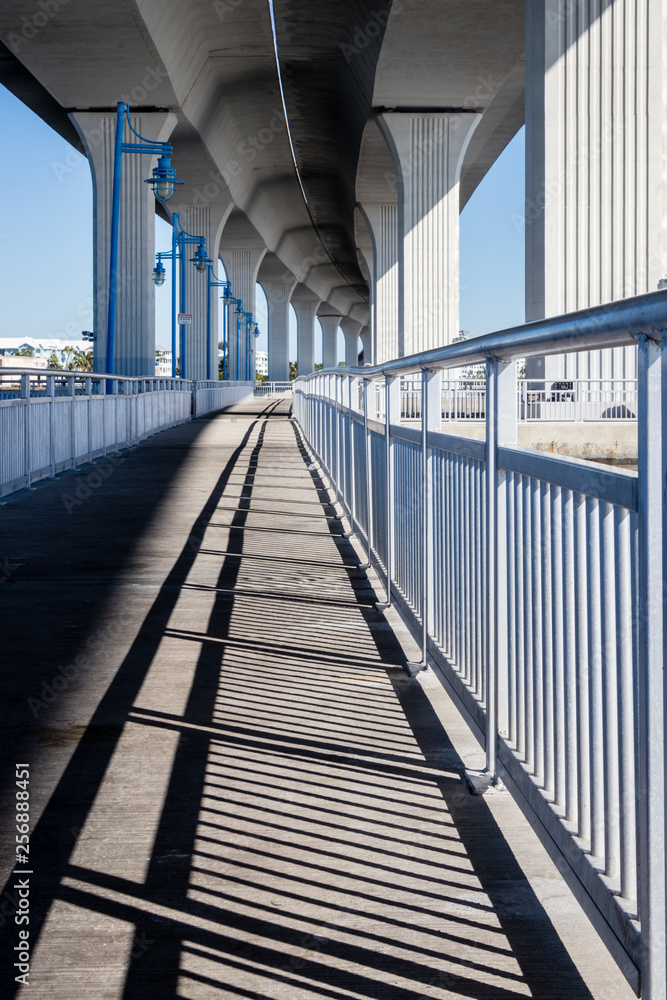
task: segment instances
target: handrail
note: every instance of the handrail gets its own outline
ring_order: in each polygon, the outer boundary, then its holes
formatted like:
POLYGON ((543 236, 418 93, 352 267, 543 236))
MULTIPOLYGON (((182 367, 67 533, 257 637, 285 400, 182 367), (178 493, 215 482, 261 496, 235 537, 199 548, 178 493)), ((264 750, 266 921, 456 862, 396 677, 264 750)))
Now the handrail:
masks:
POLYGON ((659 340, 660 331, 667 328, 667 290, 647 294, 511 328, 440 348, 415 354, 378 365, 360 368, 332 367, 297 378, 307 380, 326 374, 343 374, 372 380, 387 375, 398 375, 422 369, 444 369, 479 363, 495 358, 502 362, 526 358, 632 345, 640 333, 652 340, 659 340))

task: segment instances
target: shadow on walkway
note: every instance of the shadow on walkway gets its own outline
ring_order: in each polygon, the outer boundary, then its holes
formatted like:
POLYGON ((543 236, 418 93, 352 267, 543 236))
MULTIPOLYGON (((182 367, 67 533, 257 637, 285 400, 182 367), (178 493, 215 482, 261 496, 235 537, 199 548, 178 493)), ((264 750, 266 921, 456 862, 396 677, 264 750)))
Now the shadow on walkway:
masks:
MULTIPOLYGON (((176 453, 145 480, 152 498, 123 529, 102 519, 96 525, 119 533, 118 551, 97 594, 99 614, 131 619, 132 585, 151 568, 150 553, 170 541, 154 530, 149 555, 134 562, 135 542, 167 497, 180 469, 182 484, 170 495, 166 520, 185 535, 105 692, 87 716, 76 689, 50 735, 66 737, 70 717, 78 740, 32 834, 31 997, 64 1000, 80 995, 116 1000, 196 998, 439 1000, 452 997, 586 1000, 591 997, 482 799, 470 797, 462 784, 460 761, 418 683, 406 676, 397 639, 371 605, 372 593, 313 473, 282 401, 253 414, 223 415, 181 438, 176 453), (236 433, 223 469, 199 505, 185 502, 219 450, 236 433), (117 586, 123 599, 109 598, 117 586)), ((6 997, 19 994, 11 970, 15 931, 8 923, 2 937, 6 997)), ((119 498, 139 464, 114 474, 119 498)), ((34 737, 19 725, 13 736, 23 749, 34 737)), ((49 589, 35 580, 36 596, 49 589)), ((87 538, 95 538, 90 514, 87 538)))

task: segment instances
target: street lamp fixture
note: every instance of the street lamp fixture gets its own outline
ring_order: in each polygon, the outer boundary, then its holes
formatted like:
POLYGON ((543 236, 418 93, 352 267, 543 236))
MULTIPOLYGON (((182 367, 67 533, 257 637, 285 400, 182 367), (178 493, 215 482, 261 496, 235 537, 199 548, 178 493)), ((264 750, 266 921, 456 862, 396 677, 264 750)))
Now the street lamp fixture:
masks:
POLYGON ((161 286, 164 284, 166 276, 166 272, 161 259, 161 254, 158 254, 158 258, 157 263, 153 271, 153 280, 156 286, 161 286))
POLYGON ((184 182, 177 179, 171 164, 172 146, 167 143, 144 139, 131 125, 129 106, 122 102, 118 102, 117 111, 113 176, 111 223, 111 240, 109 264, 109 284, 106 355, 106 370, 109 375, 114 373, 115 324, 116 317, 120 214, 120 198, 122 174, 122 157, 124 153, 159 156, 158 164, 149 180, 156 198, 163 203, 173 196, 177 185, 184 182), (124 136, 126 120, 130 130, 139 142, 124 142, 124 136))
POLYGON ((163 154, 158 160, 157 166, 153 170, 152 177, 143 182, 151 185, 155 198, 162 203, 168 202, 173 196, 176 190, 176 185, 184 183, 177 179, 175 171, 171 166, 170 156, 163 154))
POLYGON ((211 259, 207 256, 205 244, 200 243, 190 261, 195 264, 196 268, 200 273, 205 271, 208 266, 212 264, 211 259))

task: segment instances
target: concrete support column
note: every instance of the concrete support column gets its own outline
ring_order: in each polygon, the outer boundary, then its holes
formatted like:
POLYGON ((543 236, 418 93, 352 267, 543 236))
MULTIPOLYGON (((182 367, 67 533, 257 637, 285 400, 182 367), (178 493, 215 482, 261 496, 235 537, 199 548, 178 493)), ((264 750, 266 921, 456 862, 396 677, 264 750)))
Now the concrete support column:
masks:
POLYGON ((372 338, 369 326, 365 326, 360 333, 360 337, 362 342, 363 356, 363 364, 365 365, 369 364, 373 365, 377 363, 374 359, 372 351, 372 338))
POLYGON ((373 243, 371 282, 372 286, 371 299, 372 314, 371 325, 371 334, 374 345, 374 363, 381 363, 404 355, 403 338, 399 339, 399 264, 398 241, 398 203, 363 205, 362 209, 373 243))
POLYGON ((336 366, 337 362, 337 332, 341 322, 341 315, 329 313, 325 314, 318 313, 318 317, 322 328, 323 334, 322 364, 324 369, 330 368, 336 366))
MULTIPOLYGON (((155 376, 155 287, 151 277, 155 262, 155 200, 149 185, 143 183, 157 163, 157 157, 126 153, 122 159, 122 183, 121 187, 114 374, 130 376, 155 376)), ((74 112, 70 116, 83 142, 90 165, 93 183, 94 215, 94 329, 96 336, 93 349, 95 372, 103 372, 106 368, 107 323, 113 175, 116 113, 74 112)), ((174 113, 136 113, 130 117, 132 125, 147 140, 167 142, 177 122, 174 113)), ((126 142, 133 138, 126 125, 126 142)))
POLYGON ((292 296, 291 302, 295 310, 297 321, 297 371, 299 375, 306 375, 314 371, 314 353, 315 319, 317 310, 321 300, 315 297, 306 286, 300 285, 295 290, 292 296))
MULTIPOLYGON (((567 4, 548 0, 526 5, 526 203, 523 224, 526 232, 526 317, 528 321, 590 307, 654 290, 665 271, 664 237, 665 217, 663 135, 665 118, 663 92, 663 4, 644 0, 567 4)), ((545 359, 532 366, 529 375, 546 379, 636 377, 635 347, 545 359)))
MULTIPOLYGON (((206 272, 199 273, 189 261, 195 250, 196 246, 187 246, 188 267, 187 278, 187 309, 193 316, 192 325, 186 328, 186 369, 184 373, 186 378, 202 380, 207 378, 207 338, 208 284, 206 272)), ((212 203, 204 205, 177 204, 172 211, 179 213, 181 226, 190 234, 205 237, 208 256, 214 261, 214 274, 218 275, 218 248, 224 224, 233 206, 229 203, 221 204, 212 203)), ((210 369, 212 379, 218 379, 219 305, 221 288, 212 287, 211 292, 211 315, 210 369)))
POLYGON ((449 344, 459 333, 459 181, 462 163, 472 134, 481 117, 474 113, 392 113, 381 114, 378 123, 390 149, 398 177, 398 352, 407 355, 449 344))
POLYGON ((339 323, 345 338, 345 363, 346 367, 358 367, 359 347, 359 337, 362 326, 362 324, 352 319, 346 317, 339 323))
MULTIPOLYGON (((259 266, 266 252, 266 248, 252 247, 245 249, 221 249, 220 253, 234 297, 242 300, 244 311, 255 313, 255 288, 259 266)), ((230 380, 237 380, 237 358, 240 380, 246 380, 246 349, 245 324, 242 325, 240 350, 237 354, 237 319, 234 306, 228 306, 229 355, 228 376, 230 380)), ((251 346, 254 352, 254 342, 251 346)))
POLYGON ((272 281, 265 281, 261 284, 267 297, 268 309, 268 381, 283 382, 289 381, 289 321, 290 299, 297 282, 295 278, 287 278, 286 280, 272 281))

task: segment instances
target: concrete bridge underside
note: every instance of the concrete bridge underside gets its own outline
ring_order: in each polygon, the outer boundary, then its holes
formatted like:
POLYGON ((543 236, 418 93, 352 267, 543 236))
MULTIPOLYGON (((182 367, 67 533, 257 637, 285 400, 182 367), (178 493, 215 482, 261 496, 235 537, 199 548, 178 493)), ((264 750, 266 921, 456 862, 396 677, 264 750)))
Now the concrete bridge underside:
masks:
MULTIPOLYGON (((374 579, 359 568, 360 556, 341 530, 289 417, 288 402, 241 404, 227 413, 165 432, 115 462, 113 474, 72 508, 71 498, 95 469, 87 466, 10 498, 4 507, 0 535, 13 570, 5 583, 1 704, 3 816, 1 870, 10 895, 14 878, 13 763, 29 761, 32 779, 31 986, 20 988, 6 975, 3 996, 32 996, 39 1000, 262 997, 271 1000, 511 998, 629 1000, 629 989, 508 795, 471 796, 462 769, 479 763, 469 734, 438 682, 408 677, 402 667, 415 652, 400 620, 374 611, 374 579)), ((5 933, 3 961, 10 967, 13 935, 5 933)))

